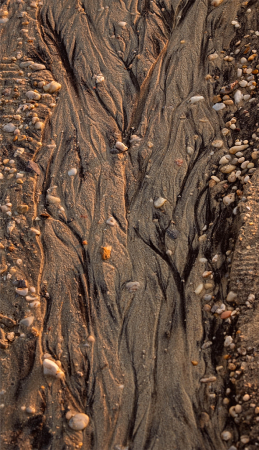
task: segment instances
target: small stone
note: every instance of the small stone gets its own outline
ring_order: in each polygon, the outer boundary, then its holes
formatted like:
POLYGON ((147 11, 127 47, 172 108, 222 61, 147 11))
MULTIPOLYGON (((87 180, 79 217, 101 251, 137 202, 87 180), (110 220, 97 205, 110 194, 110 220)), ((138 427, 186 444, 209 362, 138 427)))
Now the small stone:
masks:
POLYGON ((232 291, 230 291, 227 296, 226 301, 230 303, 230 302, 234 302, 237 298, 237 294, 232 291))
POLYGON ((243 401, 246 402, 250 400, 250 395, 249 394, 245 394, 243 397, 243 401))
POLYGON ((204 97, 199 95, 195 96, 194 96, 190 98, 190 102, 193 104, 194 103, 198 103, 196 102, 203 101, 204 99, 204 97))
POLYGON ((107 224, 111 226, 115 226, 116 225, 116 221, 113 217, 109 217, 106 221, 107 224))
POLYGON ((45 70, 46 68, 46 66, 42 64, 34 63, 29 66, 30 70, 37 71, 41 70, 45 70))
POLYGON ((85 414, 81 413, 77 413, 72 417, 71 418, 68 423, 70 428, 76 431, 80 431, 86 428, 89 423, 89 417, 85 414))
POLYGON ((203 283, 200 283, 197 287, 194 292, 195 292, 196 295, 198 295, 202 292, 204 285, 203 283))
POLYGON ((112 248, 111 246, 107 246, 105 247, 101 247, 101 250, 100 250, 103 261, 104 260, 110 259, 111 252, 112 248))
POLYGON ((225 311, 221 314, 220 318, 221 316, 221 319, 226 319, 230 317, 232 312, 233 311, 225 311))
POLYGON ((157 209, 162 207, 167 200, 164 198, 163 197, 159 197, 158 199, 154 201, 154 207, 157 208, 157 209))
POLYGON ((25 96, 26 94, 26 97, 30 100, 40 100, 41 96, 37 91, 29 91, 27 92, 26 92, 25 96))
POLYGON ((137 291, 140 287, 140 283, 136 281, 133 281, 126 283, 126 288, 130 291, 128 292, 133 292, 137 291))
POLYGON ((200 382, 203 383, 208 383, 215 382, 217 378, 215 376, 211 376, 209 377, 205 377, 200 379, 200 382))
POLYGON ((227 107, 226 106, 224 103, 215 103, 217 104, 213 105, 213 109, 216 111, 219 111, 227 107))
POLYGON ((235 200, 235 193, 231 193, 231 194, 226 195, 228 196, 223 197, 223 203, 227 206, 234 202, 235 200))
POLYGON ((72 169, 68 170, 68 175, 71 176, 75 176, 77 173, 77 169, 75 168, 70 168, 72 169))
POLYGON ((43 86, 43 90, 48 93, 51 94, 56 92, 60 90, 61 88, 61 84, 53 80, 53 81, 43 86))
POLYGON ((222 440, 227 441, 231 439, 232 438, 232 434, 228 431, 226 430, 222 432, 221 435, 222 440))

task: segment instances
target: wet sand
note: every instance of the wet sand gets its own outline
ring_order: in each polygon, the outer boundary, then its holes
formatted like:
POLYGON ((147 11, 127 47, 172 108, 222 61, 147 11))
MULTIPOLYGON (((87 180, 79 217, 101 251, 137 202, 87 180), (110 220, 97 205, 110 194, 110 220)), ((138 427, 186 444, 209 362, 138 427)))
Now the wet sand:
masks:
POLYGON ((258 1, 203 0, 127 1, 26 1, 2 0, 0 4, 0 414, 1 450, 70 450, 78 448, 93 450, 254 450, 259 446, 258 339, 258 260, 259 176, 258 63, 259 39, 258 1))

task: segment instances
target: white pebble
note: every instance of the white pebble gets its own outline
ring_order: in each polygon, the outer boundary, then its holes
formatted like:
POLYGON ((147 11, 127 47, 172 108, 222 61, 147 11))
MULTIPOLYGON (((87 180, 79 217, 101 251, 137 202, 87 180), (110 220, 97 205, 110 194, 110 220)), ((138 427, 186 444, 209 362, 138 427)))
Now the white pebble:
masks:
POLYGON ((31 100, 38 100, 42 97, 41 96, 38 92, 32 91, 27 91, 29 92, 25 92, 27 93, 25 94, 28 99, 31 100))
POLYGON ((30 65, 29 64, 29 69, 34 71, 45 70, 46 68, 46 66, 42 64, 34 63, 30 65))
POLYGON ((199 95, 195 96, 194 96, 190 98, 190 102, 192 103, 196 103, 200 101, 204 100, 204 97, 199 95))
POLYGON ((48 93, 51 94, 55 92, 56 92, 61 89, 61 84, 53 80, 53 81, 43 86, 43 90, 48 93))
POLYGON ((27 296, 28 292, 28 288, 15 288, 16 293, 22 296, 27 296))
POLYGON ((217 103, 213 105, 213 109, 216 111, 219 111, 225 108, 227 106, 223 103, 217 103))
POLYGON ((15 131, 16 127, 14 124, 10 123, 7 124, 3 126, 3 131, 10 133, 13 133, 15 131))
POLYGON ((124 151, 128 150, 128 147, 121 142, 119 141, 117 141, 115 145, 116 148, 124 152, 124 151))
POLYGON ((158 199, 154 201, 154 206, 155 208, 159 208, 163 206, 167 200, 165 198, 161 197, 158 198, 158 199))
POLYGON ((113 217, 109 217, 106 221, 107 224, 111 226, 115 226, 116 225, 116 221, 113 217))
POLYGON ((43 364, 43 371, 44 375, 52 376, 57 378, 62 379, 64 378, 64 373, 57 364, 53 361, 49 359, 44 359, 43 364))
POLYGON ((235 194, 233 193, 231 194, 229 194, 224 197, 223 198, 223 203, 227 206, 234 202, 235 200, 235 194))
POLYGON ((25 318, 21 320, 20 320, 19 324, 22 325, 27 326, 27 327, 31 326, 34 320, 34 316, 30 316, 25 318))
POLYGON ((140 283, 136 281, 134 281, 126 283, 126 287, 129 291, 130 292, 134 292, 138 290, 140 286, 140 283))
POLYGON ((69 424, 68 422, 70 428, 76 431, 80 431, 86 428, 89 422, 89 417, 85 414, 81 413, 77 413, 69 420, 69 424))
POLYGON ((222 440, 227 441, 231 439, 232 438, 232 434, 228 431, 227 432, 226 430, 222 432, 221 435, 222 440))
POLYGON ((234 95, 234 99, 236 104, 240 103, 243 98, 243 95, 240 90, 237 90, 234 95))
POLYGON ((68 170, 68 175, 71 176, 75 176, 77 173, 77 169, 75 168, 70 168, 72 169, 68 170))
POLYGON ((241 80, 240 82, 239 80, 239 85, 242 87, 246 87, 248 83, 246 80, 241 80))
POLYGON ((226 347, 230 346, 231 343, 232 345, 233 340, 231 336, 226 336, 224 342, 224 347, 226 347))
POLYGON ((197 287, 194 292, 195 292, 196 295, 198 295, 202 292, 204 285, 203 283, 200 283, 197 287))

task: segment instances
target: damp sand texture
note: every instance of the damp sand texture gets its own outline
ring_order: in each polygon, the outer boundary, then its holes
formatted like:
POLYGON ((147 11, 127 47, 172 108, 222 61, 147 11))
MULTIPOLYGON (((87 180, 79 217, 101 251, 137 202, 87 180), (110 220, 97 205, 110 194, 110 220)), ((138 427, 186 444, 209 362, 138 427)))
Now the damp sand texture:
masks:
POLYGON ((259 206, 259 107, 258 78, 259 25, 259 0, 137 0, 0 0, 0 418, 1 450, 254 450, 259 444, 258 352, 259 348, 258 272, 259 206))

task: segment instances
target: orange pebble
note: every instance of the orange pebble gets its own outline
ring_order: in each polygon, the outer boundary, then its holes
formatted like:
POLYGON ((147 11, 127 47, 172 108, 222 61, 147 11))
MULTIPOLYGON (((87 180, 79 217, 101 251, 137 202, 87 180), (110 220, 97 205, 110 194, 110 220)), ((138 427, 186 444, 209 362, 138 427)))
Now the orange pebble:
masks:
POLYGON ((111 252, 112 247, 110 246, 106 246, 108 247, 101 247, 101 251, 100 249, 101 255, 103 260, 106 260, 110 258, 111 252))
POLYGON ((221 316, 221 319, 226 319, 230 317, 232 312, 233 311, 225 311, 221 314, 220 318, 221 316))

